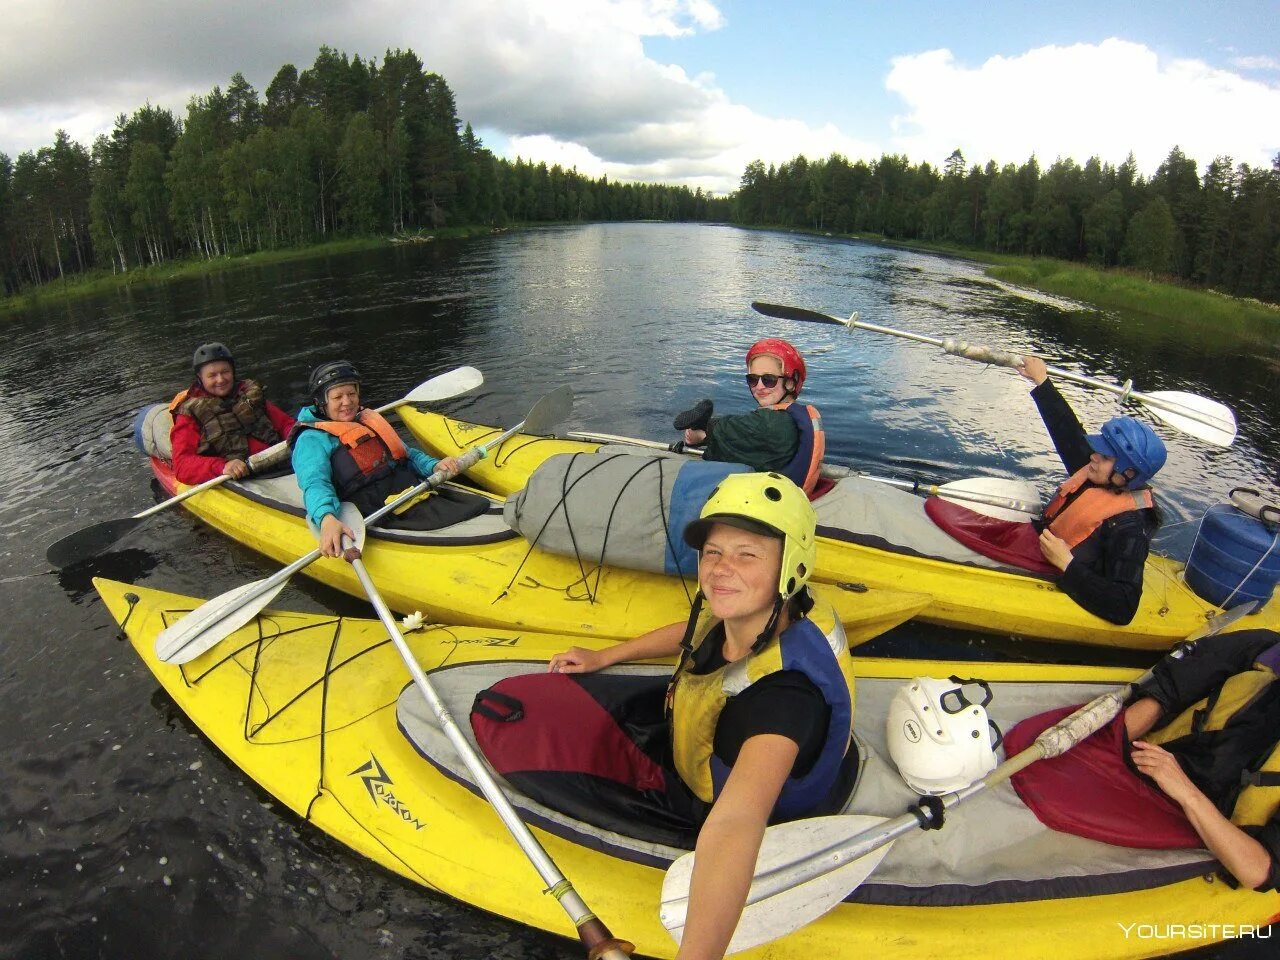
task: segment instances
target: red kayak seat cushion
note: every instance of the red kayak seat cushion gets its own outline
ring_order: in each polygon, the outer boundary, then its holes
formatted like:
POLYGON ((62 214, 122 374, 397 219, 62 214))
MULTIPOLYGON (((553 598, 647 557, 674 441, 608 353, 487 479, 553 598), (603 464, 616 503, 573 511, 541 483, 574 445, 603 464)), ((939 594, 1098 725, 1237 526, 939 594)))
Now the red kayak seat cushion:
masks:
POLYGON ((471 723, 482 752, 501 775, 535 770, 585 774, 614 781, 639 790, 664 789, 664 771, 627 736, 617 717, 568 674, 542 673, 511 677, 496 684, 492 689, 519 702, 523 717, 496 719, 473 709, 471 723))
POLYGON ((938 497, 930 497, 924 503, 926 515, 942 530, 954 539, 975 552, 1004 564, 1044 575, 1059 576, 1059 571, 1045 560, 1039 546, 1039 534, 1032 523, 990 517, 938 497))
POLYGON ((834 488, 835 482, 827 477, 820 477, 816 482, 812 491, 808 494, 808 498, 811 502, 819 499, 834 488))
MULTIPOLYGON (((1044 825, 1061 832, 1126 847, 1156 849, 1196 848, 1205 846, 1177 804, 1149 780, 1136 773, 1126 762, 1127 738, 1122 712, 1110 724, 1059 757, 1040 760, 1014 775, 1011 783, 1022 801, 1044 825)), ((1041 732, 1073 712, 1077 705, 1054 709, 1019 722, 1004 738, 1008 757, 1030 746, 1041 732)))

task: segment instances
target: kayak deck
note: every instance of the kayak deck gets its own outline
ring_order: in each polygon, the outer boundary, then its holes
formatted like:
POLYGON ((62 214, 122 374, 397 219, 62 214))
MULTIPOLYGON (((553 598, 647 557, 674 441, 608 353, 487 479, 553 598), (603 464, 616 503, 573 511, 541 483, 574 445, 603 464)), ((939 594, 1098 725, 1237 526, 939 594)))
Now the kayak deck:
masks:
MULTIPOLYGON (((363 561, 390 608, 405 613, 420 611, 433 622, 464 623, 623 639, 687 618, 696 584, 672 577, 614 567, 588 566, 532 547, 504 524, 496 502, 485 514, 438 530, 419 532, 369 530, 363 561)), ((284 565, 315 549, 315 541, 307 527, 295 478, 291 475, 274 479, 227 483, 184 501, 185 509, 234 539, 284 565)), ((817 587, 818 595, 836 609, 852 646, 861 643, 911 618, 930 598, 917 592, 845 589, 826 585, 817 587)), ((323 557, 305 569, 307 575, 356 597, 365 596, 349 563, 323 557)), ((152 459, 152 469, 168 492, 183 490, 165 463, 152 459)))
MULTIPOLYGON (((1088 613, 1046 578, 989 562, 964 563, 930 557, 842 526, 840 511, 824 508, 824 500, 840 496, 841 480, 833 493, 814 502, 819 516, 818 562, 813 578, 830 584, 853 580, 884 589, 913 590, 932 595, 932 602, 917 616, 934 624, 999 634, 1113 647, 1167 649, 1222 611, 1196 595, 1182 579, 1183 564, 1155 554, 1148 559, 1140 607, 1130 625, 1116 625, 1088 613)), ((561 453, 591 453, 602 444, 558 438, 518 435, 499 446, 470 472, 471 479, 483 488, 504 496, 524 488, 530 474, 547 458, 561 453)), ((496 437, 499 429, 405 407, 399 412, 405 425, 423 447, 442 457, 496 437)), ((886 495, 911 496, 886 488, 886 495)), ((1280 624, 1280 614, 1270 622, 1280 624)))
MULTIPOLYGON (((94 585, 148 667, 182 709, 227 757, 295 812, 361 854, 416 883, 525 924, 571 937, 569 923, 487 805, 445 769, 458 764, 443 748, 427 763, 402 732, 396 711, 409 677, 378 622, 269 611, 190 664, 178 668, 155 659, 154 640, 159 631, 201 601, 100 579, 94 585)), ((799 932, 742 956, 780 960, 832 956, 988 958, 994 956, 1099 958, 1149 956, 1153 942, 1126 937, 1121 924, 1264 924, 1280 910, 1280 895, 1254 893, 1203 879, 1209 867, 1203 851, 1182 851, 1165 868, 1196 875, 1188 880, 1150 870, 1123 892, 1094 892, 1019 899, 995 888, 966 906, 920 906, 892 893, 914 886, 937 901, 938 871, 912 884, 899 867, 921 862, 920 844, 938 844, 942 853, 967 814, 962 806, 940 832, 903 838, 882 866, 852 901, 799 932)), ((675 947, 657 919, 663 860, 638 862, 535 824, 536 835, 595 912, 646 956, 672 957, 675 947)), ((874 749, 881 690, 917 674, 978 673, 993 684, 1021 684, 1031 693, 1023 707, 1038 710, 1056 698, 1082 698, 1102 685, 1132 679, 1132 670, 982 663, 918 662, 858 658, 860 736, 874 749)), ((477 628, 435 627, 407 635, 416 659, 440 686, 451 686, 471 668, 494 672, 533 669, 570 643, 599 648, 609 641, 477 628)), ((855 803, 898 814, 901 798, 886 779, 879 796, 855 794, 855 803)), ((976 886, 958 865, 944 868, 948 886, 976 886)), ((469 704, 464 695, 474 679, 451 692, 460 719, 469 704)), ((1045 870, 1043 850, 1019 867, 1028 874, 1045 870)), ((970 827, 989 840, 1005 832, 980 823, 970 827)), ((1118 877, 1131 852, 1114 848, 1118 877)))

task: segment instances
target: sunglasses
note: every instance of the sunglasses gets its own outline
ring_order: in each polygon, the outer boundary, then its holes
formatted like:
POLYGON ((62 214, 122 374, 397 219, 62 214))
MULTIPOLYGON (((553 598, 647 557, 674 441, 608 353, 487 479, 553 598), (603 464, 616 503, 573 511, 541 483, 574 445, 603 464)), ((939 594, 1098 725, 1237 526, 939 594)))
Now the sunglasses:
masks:
POLYGON ((762 383, 766 389, 773 389, 786 378, 780 375, 766 374, 753 374, 747 373, 745 377, 748 387, 754 389, 758 384, 762 383))

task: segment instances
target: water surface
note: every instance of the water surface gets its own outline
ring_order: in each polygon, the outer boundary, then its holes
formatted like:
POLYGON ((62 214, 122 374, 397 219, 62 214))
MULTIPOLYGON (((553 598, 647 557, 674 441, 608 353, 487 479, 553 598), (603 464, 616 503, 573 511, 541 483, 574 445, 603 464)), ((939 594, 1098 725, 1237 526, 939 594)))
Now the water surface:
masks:
MULTIPOLYGON (((823 409, 831 456, 877 473, 945 480, 984 474, 1036 479, 1047 496, 1062 473, 1021 378, 899 340, 759 317, 747 308, 752 299, 794 304, 927 334, 1043 352, 1071 370, 1134 380, 1139 390, 1188 389, 1228 402, 1239 414, 1242 438, 1230 451, 1210 448, 1161 428, 1172 452, 1160 486, 1170 518, 1157 547, 1185 557, 1200 514, 1235 485, 1273 488, 1280 459, 1277 337, 1272 329, 1214 331, 1190 318, 1179 324, 1097 313, 1051 297, 1028 297, 988 280, 969 262, 851 242, 702 226, 616 224, 533 231, 461 243, 405 247, 247 269, 165 284, 9 317, 0 364, 3 566, 0 570, 0 720, 7 734, 0 743, 0 956, 24 958, 504 957, 519 960, 578 957, 576 946, 425 893, 354 856, 271 801, 199 736, 122 642, 88 582, 95 574, 206 597, 270 573, 274 566, 174 510, 158 517, 99 560, 59 574, 42 557, 49 541, 95 520, 132 514, 150 502, 149 471, 129 443, 133 413, 187 385, 191 349, 204 340, 225 340, 277 401, 296 408, 313 365, 343 355, 364 371, 366 397, 384 403, 431 375, 464 363, 482 368, 487 384, 446 409, 477 421, 511 423, 548 389, 570 382, 579 399, 567 428, 674 439, 670 417, 705 395, 724 413, 751 406, 741 377, 745 347, 761 336, 789 337, 810 360, 805 398, 823 409)), ((921 655, 1097 657, 1097 652, 1023 646, 909 626, 876 643, 876 650, 921 655)), ((280 606, 366 615, 366 605, 299 579, 281 596, 280 606)), ((1095 425, 1118 411, 1109 395, 1063 388, 1085 423, 1095 425)))

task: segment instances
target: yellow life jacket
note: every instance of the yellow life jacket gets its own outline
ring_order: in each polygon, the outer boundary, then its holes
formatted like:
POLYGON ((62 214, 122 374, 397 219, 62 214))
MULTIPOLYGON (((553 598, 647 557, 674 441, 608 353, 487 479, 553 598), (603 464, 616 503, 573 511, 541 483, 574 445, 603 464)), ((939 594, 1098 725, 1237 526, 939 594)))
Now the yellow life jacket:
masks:
MULTIPOLYGON (((1144 738, 1152 743, 1167 744, 1189 735, 1222 730, 1269 692, 1271 686, 1277 679, 1275 667, 1263 661, 1270 658, 1273 664, 1277 660, 1265 653, 1254 664, 1252 669, 1231 676, 1218 689, 1184 711, 1173 720, 1144 738)), ((1276 730, 1277 739, 1268 756, 1241 774, 1241 790, 1233 802, 1231 810, 1222 812, 1234 823, 1240 826, 1260 826, 1268 822, 1280 807, 1280 730, 1276 730)))
POLYGON ((828 605, 815 606, 810 615, 790 624, 779 637, 759 651, 707 673, 692 673, 697 652, 720 621, 704 612, 694 629, 691 648, 681 660, 667 697, 675 766, 682 780, 703 802, 712 803, 728 778, 729 768, 714 755, 714 738, 719 717, 728 701, 768 674, 783 670, 800 670, 815 684, 831 711, 827 737, 816 760, 804 775, 788 777, 773 811, 780 820, 804 815, 828 797, 835 785, 850 742, 854 712, 855 684, 847 638, 834 610, 828 605))

